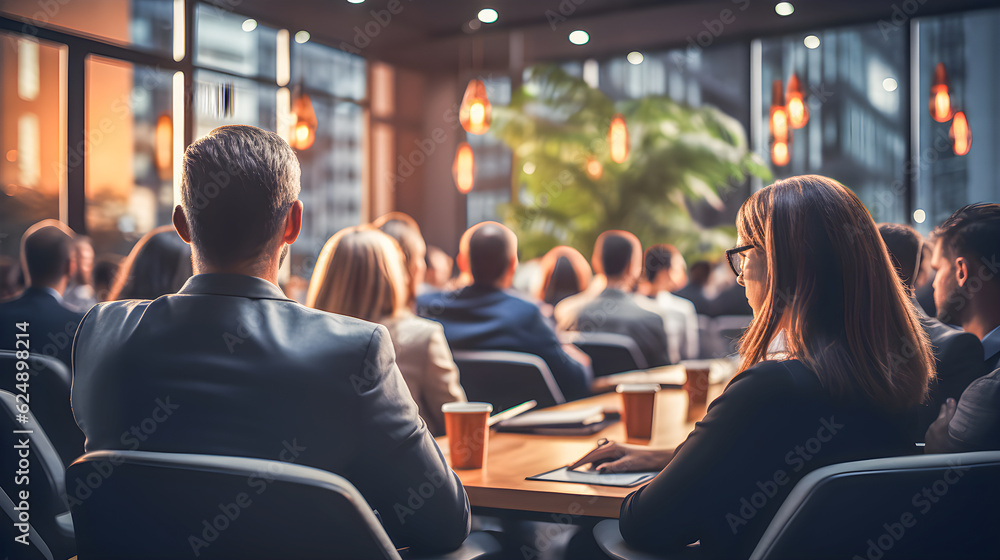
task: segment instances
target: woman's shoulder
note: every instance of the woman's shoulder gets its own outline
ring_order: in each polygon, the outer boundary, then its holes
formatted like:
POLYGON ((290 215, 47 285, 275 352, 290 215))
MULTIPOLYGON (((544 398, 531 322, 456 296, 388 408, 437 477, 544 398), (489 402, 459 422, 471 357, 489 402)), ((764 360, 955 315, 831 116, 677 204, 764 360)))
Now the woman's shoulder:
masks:
POLYGON ((765 392, 773 396, 777 393, 790 393, 799 395, 812 394, 822 394, 823 390, 818 378, 814 372, 802 362, 796 359, 772 360, 763 361, 737 374, 727 386, 726 391, 747 392, 765 392))
POLYGON ((381 322, 390 332, 393 337, 404 334, 411 340, 417 338, 428 339, 439 331, 443 333, 443 327, 439 322, 423 318, 409 312, 403 312, 395 316, 381 322))

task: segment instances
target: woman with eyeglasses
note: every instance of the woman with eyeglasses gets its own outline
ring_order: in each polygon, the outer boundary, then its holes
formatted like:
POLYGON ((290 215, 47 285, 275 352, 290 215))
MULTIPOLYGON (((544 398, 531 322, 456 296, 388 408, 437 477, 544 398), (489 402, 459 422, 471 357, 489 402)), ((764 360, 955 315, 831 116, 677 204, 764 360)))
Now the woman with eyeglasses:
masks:
POLYGON ((781 180, 753 194, 742 206, 737 216, 738 244, 726 255, 746 294, 755 316, 740 342, 741 370, 709 407, 706 415, 677 449, 656 449, 618 443, 605 444, 578 461, 575 467, 590 463, 603 472, 661 470, 655 479, 626 498, 620 512, 620 530, 626 542, 635 548, 661 553, 678 552, 697 540, 705 557, 748 558, 783 499, 806 473, 832 463, 911 453, 915 450, 903 431, 909 409, 923 400, 934 368, 930 348, 912 304, 899 283, 873 219, 855 194, 831 178, 809 175, 781 180), (773 353, 777 340, 783 340, 782 353, 773 353))

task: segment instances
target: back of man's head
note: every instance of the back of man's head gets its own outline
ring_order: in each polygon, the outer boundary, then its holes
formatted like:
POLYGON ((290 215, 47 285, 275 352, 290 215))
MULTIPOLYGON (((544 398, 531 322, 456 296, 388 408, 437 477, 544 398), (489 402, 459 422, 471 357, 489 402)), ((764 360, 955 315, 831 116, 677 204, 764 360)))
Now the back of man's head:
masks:
POLYGON ((654 282, 661 271, 666 272, 670 271, 674 254, 670 246, 662 244, 658 244, 647 249, 644 256, 644 270, 646 279, 651 282, 654 282))
POLYGON ((247 125, 227 125, 215 129, 207 136, 196 141, 187 148, 184 156, 182 186, 182 205, 190 230, 192 244, 201 260, 219 266, 225 266, 257 259, 265 255, 279 243, 289 208, 298 198, 300 187, 300 169, 296 156, 287 143, 277 134, 247 125))
POLYGON ((693 262, 688 270, 689 279, 689 283, 699 287, 703 287, 707 285, 711 274, 712 266, 709 262, 702 260, 693 262))
MULTIPOLYGON (((934 234, 941 244, 942 254, 947 258, 955 259, 961 257, 973 262, 973 266, 985 266, 994 272, 1000 259, 1000 203, 977 203, 968 205, 960 209, 934 230, 934 234)), ((990 278, 995 286, 1000 286, 1000 274, 992 273, 990 278)))
POLYGON ((618 278, 624 275, 629 269, 630 264, 633 258, 633 241, 622 235, 616 233, 605 236, 602 246, 601 256, 601 260, 605 275, 609 278, 618 278))
POLYGON ((901 281, 909 288, 913 288, 922 245, 922 239, 919 233, 910 226, 892 223, 880 223, 877 228, 888 250, 891 261, 901 281))
POLYGON ((488 222, 478 226, 469 239, 469 252, 468 256, 470 269, 474 284, 482 286, 493 286, 508 273, 512 261, 516 254, 516 246, 513 241, 513 233, 505 227, 495 222, 488 222))
POLYGON ((66 228, 55 225, 53 220, 46 220, 33 226, 26 231, 22 239, 22 265, 27 274, 28 285, 35 286, 49 286, 58 282, 70 273, 71 254, 74 242, 72 236, 67 233, 66 228))

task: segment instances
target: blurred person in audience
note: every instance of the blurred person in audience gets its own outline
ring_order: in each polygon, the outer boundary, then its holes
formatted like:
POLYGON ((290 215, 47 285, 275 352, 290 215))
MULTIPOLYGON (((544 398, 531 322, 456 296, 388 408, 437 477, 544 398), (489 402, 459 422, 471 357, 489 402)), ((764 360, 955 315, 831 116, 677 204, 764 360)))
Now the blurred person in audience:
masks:
POLYGON ((689 267, 687 284, 683 287, 673 292, 673 294, 689 301, 694 305, 697 314, 702 315, 710 315, 710 299, 706 293, 706 289, 711 275, 712 265, 706 261, 696 261, 689 267))
MULTIPOLYGON (((178 293, 153 300, 98 303, 89 313, 75 336, 72 404, 77 421, 87 436, 87 451, 114 449, 237 456, 289 461, 339 474, 352 482, 371 507, 383 513, 381 521, 395 545, 435 553, 456 549, 469 533, 471 517, 466 493, 417 413, 417 408, 395 363, 393 349, 386 327, 309 308, 288 299, 277 284, 280 265, 301 231, 300 168, 295 153, 279 135, 243 124, 218 127, 188 147, 183 158, 182 201, 174 210, 173 221, 178 234, 191 245, 195 272, 178 293), (431 480, 436 488, 411 515, 398 516, 394 507, 408 502, 411 492, 431 480), (134 430, 152 411, 160 419, 154 431, 136 435, 134 430)), ((165 512, 169 515, 188 515, 192 512, 165 512)))
POLYGON ((74 232, 67 226, 56 220, 49 219, 37 223, 28 228, 21 239, 21 267, 26 273, 26 287, 19 297, 0 304, 0 348, 14 349, 16 328, 15 323, 28 321, 32 343, 31 351, 57 358, 69 367, 70 363, 72 338, 84 314, 64 304, 63 294, 76 269, 73 246, 74 232))
POLYGON ((405 304, 411 311, 415 310, 416 298, 419 288, 424 282, 427 268, 425 262, 427 249, 418 224, 411 216, 401 212, 391 212, 372 221, 373 226, 387 234, 395 240, 400 248, 405 261, 406 287, 407 298, 405 304))
POLYGON ((6 256, 0 256, 0 302, 15 297, 20 294, 23 289, 23 285, 18 283, 18 277, 20 274, 20 270, 16 260, 6 256))
POLYGON ((626 232, 615 232, 603 237, 601 247, 601 262, 606 281, 606 288, 580 311, 573 329, 582 332, 611 333, 625 335, 633 339, 646 359, 647 364, 652 368, 670 363, 664 317, 658 313, 660 309, 657 304, 642 296, 643 300, 637 300, 633 291, 642 271, 642 251, 640 242, 633 234, 626 232))
POLYGON ((555 320, 557 329, 561 331, 573 330, 582 309, 597 298, 607 286, 607 279, 604 273, 602 258, 602 249, 605 238, 610 235, 625 234, 629 233, 619 230, 608 230, 600 234, 596 241, 590 261, 593 273, 590 281, 585 289, 578 293, 566 297, 555 306, 553 315, 555 320))
POLYGON ((441 322, 451 350, 505 350, 535 354, 544 359, 567 400, 589 396, 592 376, 588 357, 572 345, 562 345, 536 305, 509 292, 517 263, 517 238, 509 228, 495 222, 483 222, 473 226, 463 236, 458 257, 459 267, 470 272, 473 281, 470 285, 451 292, 426 294, 418 298, 418 312, 421 316, 441 322))
POLYGON ((120 255, 112 254, 106 254, 97 258, 95 262, 93 276, 93 283, 95 294, 95 298, 99 302, 107 301, 111 290, 116 279, 123 259, 120 255))
POLYGON ((173 226, 162 226, 152 230, 139 239, 121 265, 115 282, 108 295, 108 301, 134 299, 152 300, 164 295, 177 293, 193 273, 190 246, 179 237, 173 226))
MULTIPOLYGON (((71 371, 71 358, 74 334, 84 314, 70 308, 63 303, 62 296, 75 270, 73 251, 74 232, 67 226, 56 220, 47 219, 37 223, 28 228, 21 238, 21 268, 26 271, 27 286, 19 297, 0 304, 0 348, 7 350, 26 350, 35 355, 45 355, 58 359, 71 371), (17 345, 17 340, 27 340, 24 345, 17 345)), ((58 400, 65 398, 64 388, 59 395, 48 394, 42 390, 50 381, 54 386, 62 383, 49 377, 44 381, 32 378, 30 407, 64 463, 69 464, 84 452, 84 435, 74 423, 68 402, 58 400)), ((46 369, 43 364, 32 362, 31 369, 38 376, 56 376, 60 374, 46 369)), ((13 384, 14 370, 12 363, 10 369, 3 370, 13 384)))
POLYGON ((586 290, 593 275, 589 264, 580 252, 569 246, 557 246, 547 252, 540 262, 539 284, 533 293, 537 299, 550 306, 555 306, 568 297, 586 290))
POLYGON ((671 245, 660 244, 651 247, 644 253, 644 276, 640 286, 638 297, 649 299, 657 304, 664 314, 671 363, 677 363, 682 359, 696 359, 699 353, 698 323, 697 312, 694 305, 689 301, 672 293, 687 283, 683 257, 677 249, 671 245))
POLYGON ((922 243, 920 262, 920 272, 917 276, 915 284, 915 298, 927 316, 936 317, 937 313, 934 301, 934 292, 933 285, 936 274, 932 264, 933 260, 933 252, 932 248, 934 243, 922 243))
POLYGON ((450 289, 449 287, 452 277, 454 261, 450 256, 441 249, 432 245, 427 247, 427 251, 425 259, 426 269, 424 282, 418 289, 418 295, 425 293, 438 292, 450 289))
POLYGON ((986 373, 983 361, 983 348, 977 336, 948 326, 933 318, 927 316, 913 298, 915 278, 921 269, 923 239, 911 226, 889 223, 878 224, 879 232, 885 243, 892 263, 917 312, 922 327, 929 337, 934 355, 936 376, 930 384, 928 398, 918 409, 918 416, 913 434, 916 441, 923 441, 926 430, 938 415, 940 407, 949 398, 958 398, 970 383, 986 373))
POLYGON ((894 271, 870 214, 855 194, 832 179, 811 175, 784 179, 750 195, 737 215, 738 246, 726 253, 741 285, 745 285, 755 317, 741 343, 741 369, 678 448, 665 450, 616 443, 600 446, 575 464, 594 463, 599 471, 663 469, 654 480, 625 498, 620 515, 620 533, 631 547, 660 554, 683 552, 688 544, 700 539, 702 555, 714 558, 748 558, 783 500, 806 473, 829 464, 912 452, 914 446, 903 430, 902 415, 923 400, 933 371, 933 356, 917 314, 894 271), (769 481, 766 501, 751 513, 741 512, 741 500, 761 490, 760 481, 769 481), (781 360, 766 359, 777 333, 783 332, 787 350, 781 360))
POLYGON ((84 313, 97 302, 95 291, 93 287, 94 249, 89 237, 77 235, 74 240, 73 252, 76 265, 75 271, 64 293, 64 303, 71 308, 84 313))
POLYGON ((341 230, 326 243, 320 255, 311 280, 306 305, 319 309, 381 324, 387 328, 395 351, 397 364, 422 417, 433 435, 445 435, 444 416, 440 406, 446 403, 467 401, 459 380, 459 374, 440 323, 418 317, 411 312, 407 304, 407 288, 403 257, 394 239, 377 229, 361 226, 341 230))
POLYGON ((289 298, 294 300, 299 303, 305 304, 307 297, 309 281, 299 275, 291 274, 283 285, 279 286, 282 290, 289 298))
POLYGON ((934 296, 939 318, 943 322, 961 325, 964 330, 980 338, 984 351, 986 375, 972 382, 964 391, 958 400, 950 399, 941 407, 938 417, 927 431, 925 452, 929 453, 991 449, 1000 449, 1000 203, 979 203, 965 206, 957 211, 936 229, 933 264, 937 272, 934 283, 934 296))

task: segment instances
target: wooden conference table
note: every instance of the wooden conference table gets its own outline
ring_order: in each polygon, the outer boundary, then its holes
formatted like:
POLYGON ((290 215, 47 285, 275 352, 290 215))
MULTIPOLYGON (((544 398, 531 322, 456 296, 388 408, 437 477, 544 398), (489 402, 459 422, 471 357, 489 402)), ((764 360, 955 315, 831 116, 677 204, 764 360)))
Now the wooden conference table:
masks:
MULTIPOLYGON (((669 379, 678 379, 683 382, 684 372, 682 366, 667 366, 640 372, 631 372, 598 378, 595 382, 595 392, 613 390, 618 382, 638 382, 647 381, 664 383, 662 390, 657 394, 653 435, 650 441, 626 441, 623 422, 616 422, 595 434, 583 436, 556 436, 508 433, 492 431, 489 436, 486 464, 483 469, 457 470, 474 508, 551 514, 552 520, 565 520, 565 516, 582 517, 617 518, 624 498, 635 489, 559 482, 525 480, 526 477, 549 471, 572 463, 594 448, 599 438, 664 447, 672 447, 682 443, 695 424, 687 421, 687 393, 669 379)), ((552 407, 563 410, 599 405, 609 409, 621 410, 621 397, 615 391, 552 407)), ((715 360, 713 364, 713 382, 708 391, 709 402, 721 393, 732 369, 728 362, 715 360)), ((436 438, 443 452, 448 455, 447 437, 436 438)), ((703 409, 693 412, 698 420, 705 414, 703 409)))

